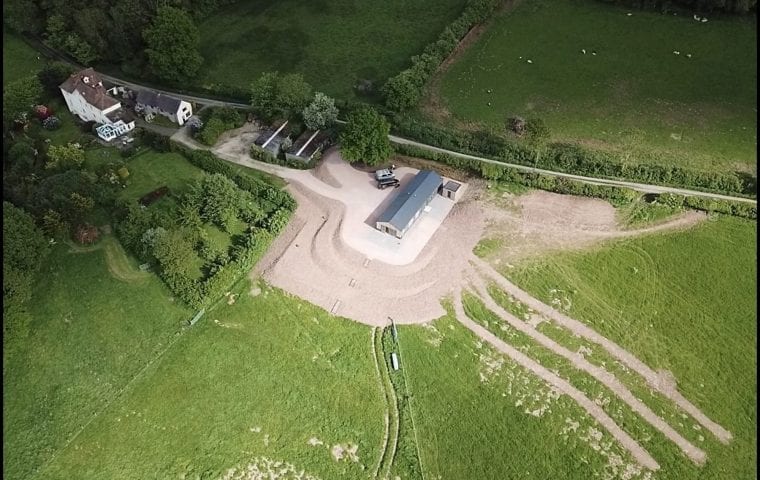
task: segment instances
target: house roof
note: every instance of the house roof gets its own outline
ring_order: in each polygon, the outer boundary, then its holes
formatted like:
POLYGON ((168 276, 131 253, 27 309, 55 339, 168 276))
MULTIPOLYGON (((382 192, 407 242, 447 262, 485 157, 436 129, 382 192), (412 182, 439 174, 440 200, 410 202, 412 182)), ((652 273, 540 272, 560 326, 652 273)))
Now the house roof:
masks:
POLYGON ((421 170, 402 190, 393 200, 386 210, 381 214, 377 221, 390 224, 399 231, 404 230, 409 223, 414 217, 426 204, 431 195, 435 194, 442 182, 441 176, 433 170, 421 170))
POLYGON ((161 111, 173 114, 177 112, 181 104, 182 100, 168 95, 147 90, 140 90, 135 101, 139 105, 144 105, 156 108, 161 111))
POLYGON ((91 67, 73 74, 59 86, 60 88, 68 93, 79 92, 86 101, 100 110, 104 110, 120 103, 120 102, 107 94, 107 90, 103 85, 102 81, 99 75, 91 67))
POLYGON ((106 117, 113 122, 120 120, 125 121, 123 122, 128 123, 135 120, 135 116, 128 110, 123 108, 119 108, 106 114, 106 117))

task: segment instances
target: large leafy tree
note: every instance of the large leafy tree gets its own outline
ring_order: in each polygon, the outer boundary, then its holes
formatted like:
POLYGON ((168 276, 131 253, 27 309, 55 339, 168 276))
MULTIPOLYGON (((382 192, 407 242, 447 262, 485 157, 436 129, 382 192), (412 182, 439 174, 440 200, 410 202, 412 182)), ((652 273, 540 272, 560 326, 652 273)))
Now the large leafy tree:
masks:
POLYGON ((241 206, 241 191, 233 181, 221 174, 205 175, 193 185, 192 189, 185 199, 185 204, 194 206, 198 211, 202 220, 214 223, 228 231, 238 214, 241 206))
POLYGON ((5 85, 3 93, 3 118, 4 124, 8 125, 22 114, 30 112, 32 108, 38 101, 42 94, 42 87, 36 76, 25 77, 5 85))
POLYGON ((338 113, 338 109, 335 105, 335 100, 322 93, 317 91, 311 103, 303 110, 302 114, 304 122, 309 129, 316 130, 322 129, 330 126, 334 124, 337 118, 338 113))
POLYGON ((346 126, 340 136, 341 152, 343 157, 350 162, 363 162, 368 165, 376 165, 386 160, 391 155, 392 150, 388 136, 390 131, 390 126, 386 118, 381 115, 374 109, 368 106, 363 106, 351 113, 348 117, 346 126))
POLYGON ((70 64, 56 61, 46 65, 38 72, 37 77, 43 88, 49 93, 57 95, 60 95, 59 85, 65 81, 75 70, 70 64))
MULTIPOLYGON (((35 224, 33 218, 25 211, 7 202, 3 202, 3 289, 4 319, 10 311, 18 309, 31 297, 34 278, 44 260, 48 250, 48 245, 42 233, 35 224)), ((9 328, 8 322, 4 322, 5 330, 9 328)))
POLYGON ((290 116, 294 114, 299 113, 306 107, 312 97, 312 88, 305 80, 301 74, 286 74, 279 79, 276 101, 277 105, 283 114, 290 116))
POLYGON ((278 115, 289 117, 302 111, 307 105, 312 97, 312 91, 311 87, 300 74, 291 74, 281 75, 277 72, 265 72, 251 85, 251 104, 256 112, 268 119, 278 115))
POLYGON ((420 87, 419 89, 420 80, 415 78, 415 73, 410 70, 406 70, 388 80, 382 88, 382 93, 385 99, 385 103, 387 107, 395 111, 401 112, 409 109, 416 105, 420 99, 420 87))
POLYGON ((183 10, 173 7, 164 6, 159 8, 156 16, 150 26, 144 30, 143 35, 147 47, 145 51, 150 65, 156 75, 161 79, 172 82, 179 82, 189 80, 196 74, 202 63, 202 58, 199 52, 200 34, 191 17, 183 10))
POLYGON ((273 116, 276 112, 276 101, 279 77, 279 72, 264 72, 251 86, 251 103, 254 109, 261 115, 268 118, 273 116))
POLYGON ((63 170, 80 167, 84 163, 85 157, 84 150, 80 144, 76 143, 68 143, 70 144, 60 146, 54 145, 50 146, 47 153, 48 160, 45 165, 45 169, 58 169, 63 170))
POLYGON ((43 24, 37 3, 33 0, 3 0, 3 16, 4 23, 17 32, 30 32, 38 35, 43 29, 43 24))

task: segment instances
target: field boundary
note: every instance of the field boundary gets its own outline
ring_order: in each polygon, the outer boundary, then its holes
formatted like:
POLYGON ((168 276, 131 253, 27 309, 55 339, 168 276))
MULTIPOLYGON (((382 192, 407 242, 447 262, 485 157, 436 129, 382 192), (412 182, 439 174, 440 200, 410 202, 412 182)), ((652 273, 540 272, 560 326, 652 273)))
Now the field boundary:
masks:
MULTIPOLYGON (((422 97, 418 108, 424 113, 429 115, 436 120, 441 120, 452 117, 439 95, 440 83, 444 73, 473 45, 478 42, 480 38, 492 25, 497 16, 504 14, 514 8, 522 0, 503 0, 502 4, 496 9, 493 16, 474 26, 459 42, 452 52, 440 64, 424 87, 422 97)), ((466 129, 466 125, 457 122, 457 128, 466 129)))
POLYGON ((574 180, 593 185, 602 185, 629 189, 645 193, 671 193, 686 196, 690 196, 757 204, 757 199, 745 197, 740 197, 660 185, 646 184, 622 180, 618 180, 601 177, 592 177, 549 170, 519 164, 504 162, 437 147, 394 135, 388 135, 391 143, 404 146, 404 145, 461 158, 500 166, 530 173, 535 173, 574 180))

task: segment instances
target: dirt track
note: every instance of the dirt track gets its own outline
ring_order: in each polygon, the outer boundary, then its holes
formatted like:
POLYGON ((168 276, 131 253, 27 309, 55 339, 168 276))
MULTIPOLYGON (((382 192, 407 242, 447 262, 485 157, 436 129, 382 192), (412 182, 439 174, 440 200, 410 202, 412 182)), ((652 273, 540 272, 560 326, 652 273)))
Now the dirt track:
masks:
POLYGON ((651 470, 659 470, 659 464, 644 448, 617 425, 614 421, 604 410, 571 384, 538 363, 523 353, 501 340, 489 331, 472 320, 467 316, 462 305, 461 295, 458 291, 454 297, 454 306, 457 319, 479 337, 523 367, 529 370, 543 380, 552 385, 560 391, 574 400, 591 416, 601 425, 628 451, 639 464, 651 470))
POLYGON ((579 370, 587 372, 598 381, 607 387, 644 419, 677 445, 693 462, 703 466, 706 459, 705 452, 689 442, 639 399, 612 374, 601 367, 592 364, 582 356, 573 352, 541 333, 528 323, 516 318, 496 303, 488 293, 486 284, 481 277, 473 275, 470 279, 474 284, 476 290, 488 309, 509 323, 511 327, 527 335, 542 346, 570 361, 571 364, 579 370))

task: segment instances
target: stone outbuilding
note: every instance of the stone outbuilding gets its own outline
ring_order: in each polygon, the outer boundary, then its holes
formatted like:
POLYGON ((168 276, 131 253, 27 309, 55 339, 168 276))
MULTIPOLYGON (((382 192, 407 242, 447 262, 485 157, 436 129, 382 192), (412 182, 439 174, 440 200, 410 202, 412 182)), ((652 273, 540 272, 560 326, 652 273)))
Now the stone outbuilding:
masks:
POLYGON ((452 180, 449 180, 441 186, 441 195, 446 198, 450 199, 456 202, 459 200, 464 189, 460 183, 452 180))

